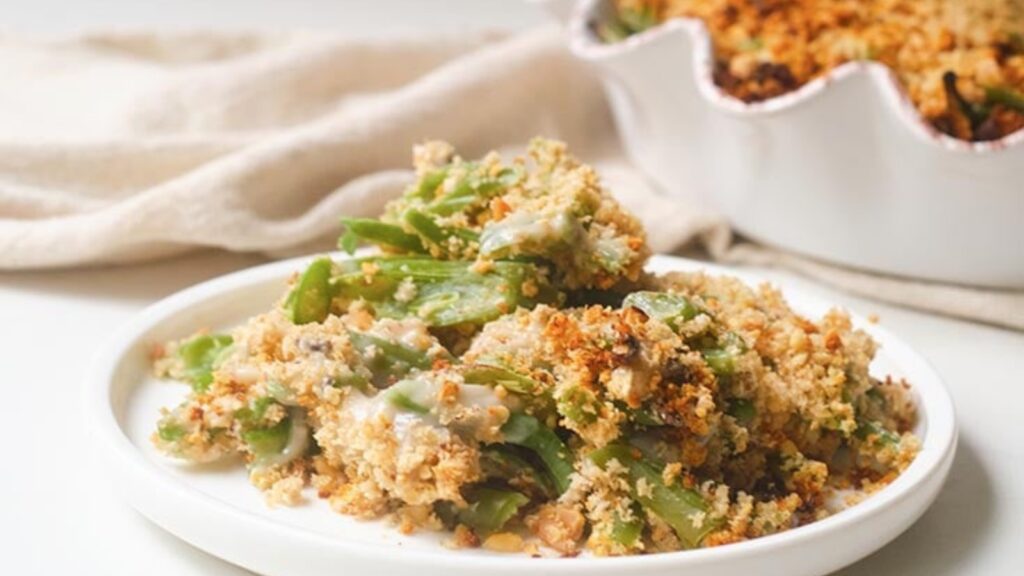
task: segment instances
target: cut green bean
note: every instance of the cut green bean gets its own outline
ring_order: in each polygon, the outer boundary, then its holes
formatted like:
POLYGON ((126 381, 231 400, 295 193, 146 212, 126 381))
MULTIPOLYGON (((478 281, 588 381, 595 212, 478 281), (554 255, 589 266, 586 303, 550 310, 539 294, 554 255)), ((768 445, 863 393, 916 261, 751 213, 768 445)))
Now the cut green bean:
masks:
POLYGON ((426 407, 419 404, 413 401, 406 395, 399 392, 394 392, 387 395, 392 405, 403 410, 419 414, 427 414, 430 410, 426 407))
POLYGON ((542 416, 553 415, 557 408, 549 389, 536 380, 530 377, 507 368, 497 361, 490 358, 478 358, 475 363, 465 368, 463 372, 464 381, 468 384, 476 384, 494 387, 500 386, 514 395, 532 409, 535 414, 542 416))
POLYGON ((426 370, 432 366, 432 360, 425 352, 408 347, 393 341, 370 334, 349 330, 349 336, 353 346, 360 354, 373 375, 373 383, 378 387, 385 387, 395 380, 403 377, 415 370, 426 370))
POLYGON ((640 291, 627 295, 623 301, 623 307, 632 307, 640 310, 648 317, 663 322, 675 330, 679 330, 684 322, 696 317, 701 312, 690 300, 681 295, 662 292, 640 291))
POLYGON ((613 43, 621 41, 632 35, 648 29, 656 25, 657 21, 655 13, 650 8, 629 8, 623 7, 618 10, 616 14, 598 24, 596 28, 598 36, 606 43, 613 43))
POLYGON ((665 425, 664 419, 658 414, 657 410, 650 406, 642 406, 635 408, 630 407, 623 402, 616 402, 616 407, 627 415, 628 421, 642 427, 656 427, 665 425))
POLYGON ((603 22, 597 26, 596 31, 600 39, 606 43, 614 43, 619 42, 627 38, 631 33, 621 22, 614 20, 615 21, 603 22))
MULTIPOLYGON (((611 529, 610 538, 614 541, 627 548, 631 548, 635 547, 641 537, 645 523, 638 510, 634 509, 632 516, 629 520, 625 520, 616 512, 611 529)), ((634 504, 631 508, 636 508, 634 504)))
POLYGON ((480 325, 521 307, 531 308, 538 303, 554 303, 561 300, 561 294, 550 285, 534 264, 518 262, 495 262, 485 272, 477 272, 472 262, 441 261, 425 258, 402 257, 398 258, 370 258, 339 263, 340 273, 332 282, 340 299, 362 299, 371 304, 378 316, 398 318, 417 316, 430 326, 452 326, 462 324, 480 325), (363 272, 363 266, 373 268, 373 274, 363 272))
POLYGON ((329 314, 334 292, 331 284, 332 268, 332 261, 328 258, 320 258, 313 261, 302 275, 294 288, 285 301, 285 307, 288 312, 293 323, 298 324, 303 324, 315 322, 322 322, 329 314))
POLYGON ((516 412, 511 414, 502 428, 505 443, 521 446, 532 450, 543 462, 559 493, 563 493, 569 488, 570 478, 574 470, 569 450, 559 437, 551 430, 539 422, 535 417, 525 414, 516 412))
POLYGON ((508 369, 493 361, 482 359, 465 370, 463 376, 466 383, 494 386, 501 386, 512 393, 528 396, 538 394, 542 389, 540 383, 533 379, 508 369))
POLYGON ((264 419, 269 408, 275 404, 276 400, 271 396, 266 396, 255 399, 246 406, 235 411, 234 416, 245 428, 259 427, 264 419))
POLYGON ((565 210, 560 213, 551 215, 541 215, 524 212, 513 213, 501 220, 486 223, 480 235, 480 253, 490 258, 501 259, 525 255, 557 260, 556 256, 580 256, 580 251, 588 248, 580 240, 586 235, 581 219, 569 210, 565 210))
POLYGON ((990 104, 999 104, 1023 114, 1024 114, 1024 95, 1005 87, 989 87, 985 89, 986 102, 990 104))
POLYGON ((867 441, 876 442, 882 445, 897 445, 900 441, 900 435, 889 430, 876 421, 859 421, 855 434, 859 439, 867 441))
POLYGON ((464 245, 478 241, 478 234, 470 230, 440 226, 432 218, 416 210, 410 209, 405 212, 403 219, 425 242, 438 248, 444 253, 450 253, 453 243, 464 245))
POLYGON ((218 334, 202 334, 194 337, 183 343, 178 349, 178 355, 184 365, 184 378, 191 383, 194 390, 198 392, 205 392, 212 383, 214 371, 233 342, 231 336, 218 334))
POLYGON ((473 489, 469 497, 470 503, 468 507, 458 510, 457 515, 459 521, 479 532, 488 533, 498 531, 517 514, 520 509, 529 502, 529 498, 522 494, 512 490, 481 487, 473 489))
POLYGON ((291 430, 291 422, 290 418, 284 418, 273 426, 262 428, 255 428, 242 432, 242 438, 256 458, 265 458, 273 454, 279 454, 288 443, 291 430))
POLYGON ((241 436, 253 458, 253 464, 260 467, 283 465, 305 454, 310 442, 310 435, 305 413, 301 408, 288 408, 287 416, 272 425, 258 424, 254 422, 243 422, 241 436))
POLYGON ((340 247, 348 253, 352 254, 360 240, 370 243, 390 248, 397 251, 409 253, 422 253, 426 252, 419 237, 408 233, 397 225, 382 222, 376 219, 360 218, 343 218, 342 222, 347 230, 340 241, 340 247))
POLYGON ((729 401, 727 413, 735 418, 743 425, 750 425, 756 417, 757 411, 753 401, 749 399, 739 398, 735 398, 729 401))
POLYGON ((433 199, 436 195, 437 190, 447 177, 449 170, 448 165, 427 173, 423 176, 414 190, 414 195, 428 201, 433 199))
POLYGON ((612 444, 592 452, 588 457, 597 465, 603 467, 611 460, 616 460, 628 470, 632 496, 644 507, 648 509, 672 527, 674 531, 687 548, 698 547, 705 536, 719 527, 722 522, 706 518, 708 506, 703 497, 695 491, 683 487, 677 483, 666 485, 663 478, 663 465, 643 458, 640 451, 625 445, 612 444), (640 490, 636 487, 641 483, 646 485, 646 489, 640 490))
POLYGON ((559 414, 572 422, 582 425, 591 424, 599 418, 601 403, 595 392, 578 385, 563 387, 556 396, 556 407, 559 414))
POLYGON ((719 340, 716 346, 701 350, 704 360, 717 376, 732 376, 736 371, 736 360, 748 349, 740 336, 732 332, 726 332, 719 340))
POLYGON ((281 383, 275 380, 270 380, 266 386, 269 397, 283 405, 289 406, 293 406, 297 405, 297 399, 292 389, 281 383))
POLYGON ((157 432, 159 439, 165 442, 172 443, 181 440, 186 434, 186 430, 179 424, 172 422, 158 424, 157 432))
POLYGON ((371 383, 367 378, 360 374, 354 372, 345 375, 332 378, 332 386, 339 388, 343 388, 350 387, 365 393, 369 393, 371 390, 371 383))
POLYGON ((484 173, 485 168, 475 163, 465 163, 466 175, 453 185, 451 191, 437 197, 426 206, 425 210, 432 214, 440 216, 448 216, 459 212, 463 212, 474 206, 479 206, 491 198, 499 194, 519 180, 522 176, 519 171, 511 168, 504 169, 495 176, 484 173))
POLYGON ((548 498, 557 494, 552 478, 545 471, 540 469, 527 459, 517 454, 515 450, 526 450, 519 447, 509 445, 491 444, 481 448, 481 464, 486 478, 493 478, 505 481, 514 480, 526 483, 548 498))
POLYGON ((655 14, 652 9, 646 7, 642 8, 626 8, 619 11, 618 16, 619 20, 633 33, 638 33, 653 27, 657 24, 657 19, 655 14))

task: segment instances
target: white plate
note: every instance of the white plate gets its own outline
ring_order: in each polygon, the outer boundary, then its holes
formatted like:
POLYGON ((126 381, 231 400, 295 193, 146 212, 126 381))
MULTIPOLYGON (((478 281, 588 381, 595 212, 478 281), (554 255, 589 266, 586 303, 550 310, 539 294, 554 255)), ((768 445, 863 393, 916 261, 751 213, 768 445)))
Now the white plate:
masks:
MULTIPOLYGON (((917 432, 924 442, 921 453, 901 477, 863 503, 827 519, 777 535, 717 548, 637 557, 609 558, 540 559, 475 550, 452 551, 440 545, 440 536, 428 533, 402 536, 384 522, 363 522, 331 512, 326 503, 309 493, 305 506, 268 509, 260 492, 250 486, 240 463, 202 467, 180 465, 156 453, 149 441, 160 407, 176 404, 186 395, 187 387, 150 378, 148 353, 152 344, 183 337, 200 328, 227 328, 270 308, 283 291, 286 278, 310 260, 305 257, 253 268, 200 284, 152 305, 119 330, 100 354, 89 376, 87 404, 97 443, 108 460, 111 479, 134 507, 163 528, 209 553, 262 574, 287 576, 357 574, 421 575, 433 571, 451 576, 496 576, 527 573, 613 575, 628 571, 635 576, 713 573, 717 576, 783 575, 792 576, 825 574, 858 560, 886 544, 911 525, 934 500, 948 472, 955 451, 956 429, 952 404, 937 375, 921 357, 890 333, 857 317, 854 323, 870 332, 882 346, 873 367, 874 373, 906 377, 912 384, 922 418, 917 432)), ((713 273, 729 273, 756 282, 747 275, 679 258, 655 257, 648 268, 654 271, 706 269, 713 273)), ((801 313, 817 318, 828 310, 828 303, 782 286, 789 301, 801 313)))

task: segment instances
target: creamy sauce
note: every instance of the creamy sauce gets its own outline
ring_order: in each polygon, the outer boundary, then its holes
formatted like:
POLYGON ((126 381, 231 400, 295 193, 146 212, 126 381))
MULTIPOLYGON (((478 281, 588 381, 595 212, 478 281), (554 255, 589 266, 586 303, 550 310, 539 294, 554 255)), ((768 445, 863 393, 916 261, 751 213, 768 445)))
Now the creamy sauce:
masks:
POLYGON ((573 238, 578 227, 578 220, 565 212, 546 217, 539 217, 535 214, 521 212, 513 214, 498 222, 485 228, 481 238, 481 252, 487 255, 511 246, 533 244, 551 244, 568 242, 573 238))
MULTIPOLYGON (((368 396, 356 390, 351 392, 341 408, 357 423, 365 422, 373 418, 384 417, 391 421, 393 431, 397 440, 403 444, 408 442, 416 428, 422 426, 432 427, 437 433, 446 437, 451 432, 441 424, 437 414, 438 404, 437 400, 441 391, 441 383, 432 380, 420 379, 405 379, 373 396, 368 396), (410 402, 428 410, 425 414, 405 408, 394 401, 394 394, 402 394, 410 402)), ((458 404, 465 407, 485 410, 491 407, 504 405, 490 386, 481 385, 459 384, 458 404)))

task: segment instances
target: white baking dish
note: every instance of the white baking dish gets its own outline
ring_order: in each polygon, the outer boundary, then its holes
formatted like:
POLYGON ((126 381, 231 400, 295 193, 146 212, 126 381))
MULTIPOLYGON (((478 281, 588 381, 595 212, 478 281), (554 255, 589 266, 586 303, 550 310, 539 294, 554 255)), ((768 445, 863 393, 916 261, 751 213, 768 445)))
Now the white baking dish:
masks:
POLYGON ((711 45, 704 25, 696 20, 674 20, 610 46, 594 35, 592 26, 612 14, 609 0, 583 0, 568 11, 571 0, 547 0, 553 12, 569 15, 568 32, 573 54, 595 66, 605 86, 625 148, 633 161, 667 192, 703 201, 728 217, 739 232, 757 241, 825 260, 869 270, 940 281, 1007 288, 1024 288, 1024 133, 1019 132, 994 143, 970 144, 937 132, 919 116, 886 66, 874 63, 849 63, 792 93, 760 103, 747 104, 725 94, 713 83, 711 45))

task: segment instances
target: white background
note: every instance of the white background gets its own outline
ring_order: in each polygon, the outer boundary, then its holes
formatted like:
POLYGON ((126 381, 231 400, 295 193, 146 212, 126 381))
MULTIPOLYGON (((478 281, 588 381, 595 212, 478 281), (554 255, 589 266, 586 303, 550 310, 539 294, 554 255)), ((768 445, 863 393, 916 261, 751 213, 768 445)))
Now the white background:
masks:
MULTIPOLYGON (((258 257, 207 253, 133 267, 0 275, 0 385, 7 399, 0 421, 0 574, 205 575, 247 574, 176 539, 136 514, 108 487, 108 471, 96 459, 82 413, 82 381, 96 348, 113 329, 147 304, 204 279, 262 262, 258 257)), ((809 283, 791 274, 754 269, 758 273, 797 284, 854 311, 880 314, 883 323, 930 359, 953 393, 961 429, 960 447, 948 484, 931 510, 902 537, 878 553, 843 572, 847 575, 1019 575, 1024 567, 1024 334, 889 307, 809 283)), ((57 36, 95 28, 248 29, 315 28, 362 35, 462 29, 470 27, 521 28, 544 20, 538 8, 512 0, 342 2, 338 0, 0 0, 0 32, 34 36, 57 36)))

